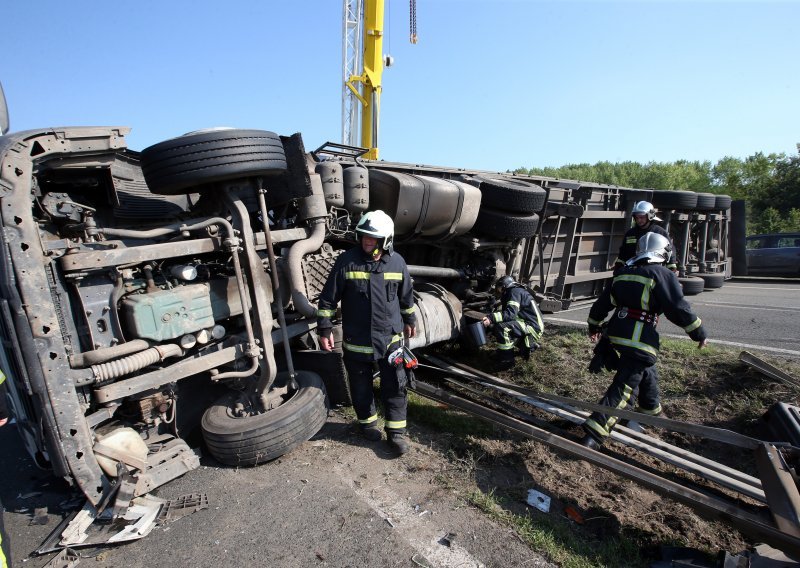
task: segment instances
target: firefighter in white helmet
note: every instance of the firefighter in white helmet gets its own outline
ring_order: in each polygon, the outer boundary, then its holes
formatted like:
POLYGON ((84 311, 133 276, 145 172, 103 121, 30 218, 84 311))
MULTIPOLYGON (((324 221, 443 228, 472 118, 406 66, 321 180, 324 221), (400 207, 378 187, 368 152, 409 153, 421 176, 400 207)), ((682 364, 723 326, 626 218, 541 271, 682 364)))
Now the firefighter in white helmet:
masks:
MULTIPOLYGON (((662 227, 656 223, 662 221, 657 216, 657 212, 651 203, 646 201, 639 201, 634 204, 632 211, 632 217, 633 225, 625 234, 619 252, 618 256, 614 263, 614 270, 621 268, 630 259, 636 254, 636 249, 639 239, 647 233, 652 232, 664 236, 669 240, 669 233, 662 227)), ((671 270, 676 271, 677 265, 673 252, 665 265, 671 270)))
MULTIPOLYGON (((589 336, 593 342, 600 340, 602 334, 617 356, 615 376, 600 404, 613 408, 624 409, 638 392, 637 411, 651 415, 658 415, 662 411, 657 381, 658 377, 655 365, 659 347, 659 335, 656 329, 659 316, 663 314, 673 323, 683 329, 702 349, 707 343, 707 335, 701 321, 684 298, 678 277, 664 266, 671 253, 670 240, 662 235, 650 232, 641 237, 637 245, 636 255, 616 272, 612 281, 592 306, 587 320, 589 336), (613 316, 604 324, 607 314, 613 310, 613 316)), ((595 412, 582 424, 587 433, 582 442, 585 446, 597 449, 609 435, 617 421, 616 417, 595 412)))
POLYGON ((414 336, 416 319, 411 279, 404 259, 393 250, 394 222, 385 212, 377 210, 365 213, 355 227, 359 245, 341 254, 337 259, 320 296, 318 308, 318 331, 322 348, 329 351, 334 348, 332 329, 337 306, 341 300, 344 363, 347 370, 353 404, 363 434, 368 440, 378 441, 383 437, 377 423, 378 417, 373 394, 373 370, 376 363, 380 374, 381 392, 388 443, 401 455, 409 450, 406 433, 407 390, 408 374, 402 363, 397 365, 386 358, 404 342, 414 336))

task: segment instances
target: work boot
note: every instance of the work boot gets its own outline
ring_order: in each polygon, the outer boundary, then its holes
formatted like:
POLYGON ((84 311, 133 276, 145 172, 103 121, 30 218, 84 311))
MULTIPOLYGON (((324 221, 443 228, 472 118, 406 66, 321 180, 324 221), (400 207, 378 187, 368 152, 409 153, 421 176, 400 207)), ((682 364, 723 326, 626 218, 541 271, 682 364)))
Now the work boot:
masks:
POLYGON ((503 371, 511 369, 514 365, 514 350, 497 350, 494 355, 493 369, 496 371, 503 371))
POLYGON ((375 423, 368 425, 361 425, 360 427, 361 435, 366 439, 370 441, 380 441, 382 438, 382 434, 380 430, 375 423))
POLYGON ((600 451, 604 443, 591 434, 587 434, 580 440, 580 444, 588 448, 592 449, 596 451, 600 451))
POLYGON ((402 455, 408 452, 409 448, 409 445, 403 433, 399 432, 387 432, 387 443, 396 450, 398 454, 402 455))
POLYGON ((522 359, 526 361, 529 360, 532 349, 524 345, 522 346, 521 346, 519 350, 519 354, 521 358, 522 359))

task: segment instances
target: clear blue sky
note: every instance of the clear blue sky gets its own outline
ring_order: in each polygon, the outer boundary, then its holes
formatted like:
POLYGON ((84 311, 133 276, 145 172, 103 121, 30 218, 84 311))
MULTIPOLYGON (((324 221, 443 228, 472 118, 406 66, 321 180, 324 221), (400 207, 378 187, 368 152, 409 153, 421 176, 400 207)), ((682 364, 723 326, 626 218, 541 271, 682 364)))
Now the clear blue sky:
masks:
MULTIPOLYGON (((673 2, 635 1, 417 0, 418 45, 409 44, 408 0, 388 0, 386 52, 393 54, 396 64, 384 74, 380 145, 381 157, 388 160, 494 170, 606 160, 625 161, 717 160, 725 156, 745 157, 758 151, 794 154, 800 138, 800 2, 687 1, 673 2)), ((302 131, 307 149, 341 138, 342 0, 111 1, 15 0, 4 5, 0 74, 10 109, 12 130, 75 125, 131 125, 128 146, 137 150, 188 131, 219 125, 272 130, 284 135, 302 131)))

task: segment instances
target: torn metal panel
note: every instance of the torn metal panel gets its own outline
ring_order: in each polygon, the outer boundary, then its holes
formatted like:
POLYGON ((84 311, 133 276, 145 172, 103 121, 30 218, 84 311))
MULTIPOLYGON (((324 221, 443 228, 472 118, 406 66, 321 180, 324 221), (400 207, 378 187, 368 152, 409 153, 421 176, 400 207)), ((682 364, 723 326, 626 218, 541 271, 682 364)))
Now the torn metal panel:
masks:
POLYGON ((165 501, 149 496, 135 498, 123 516, 117 519, 112 519, 112 512, 109 508, 99 514, 97 509, 88 501, 84 507, 67 526, 61 534, 59 545, 67 547, 89 546, 103 544, 111 544, 137 540, 147 535, 156 525, 156 521, 165 501))

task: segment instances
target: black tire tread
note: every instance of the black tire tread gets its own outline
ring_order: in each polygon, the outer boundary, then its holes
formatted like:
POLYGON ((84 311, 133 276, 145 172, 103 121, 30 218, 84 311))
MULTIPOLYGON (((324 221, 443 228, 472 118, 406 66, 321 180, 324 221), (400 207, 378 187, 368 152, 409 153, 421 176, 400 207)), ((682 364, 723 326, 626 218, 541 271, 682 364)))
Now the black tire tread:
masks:
POLYGON ((499 176, 483 176, 479 175, 472 178, 472 183, 477 183, 481 193, 481 202, 487 206, 498 209, 524 213, 537 213, 543 209, 546 203, 547 192, 542 187, 530 182, 499 176))
POLYGON ((690 210, 695 208, 697 204, 697 194, 691 191, 679 190, 653 190, 652 204, 658 209, 669 209, 690 210))
POLYGON ((207 410, 201 421, 203 436, 209 451, 214 458, 225 464, 239 466, 255 465, 269 461, 287 453, 316 434, 326 421, 328 404, 322 379, 314 373, 301 371, 295 376, 300 389, 290 399, 280 406, 263 414, 245 418, 231 418, 227 412, 228 406, 236 400, 238 393, 232 392, 225 395, 207 410))
POLYGON ((680 282, 685 296, 696 295, 702 292, 705 288, 705 281, 701 278, 693 276, 686 277, 679 277, 680 282))
POLYGON ((538 228, 540 219, 538 215, 534 213, 518 213, 484 207, 481 207, 475 225, 476 229, 488 235, 501 238, 528 238, 533 236, 536 232, 538 228))
POLYGON ((273 132, 258 130, 227 129, 222 130, 192 133, 159 143, 144 149, 141 154, 142 171, 152 193, 171 195, 185 193, 191 188, 224 180, 262 175, 267 176, 285 172, 287 167, 283 145, 279 136, 273 132))

